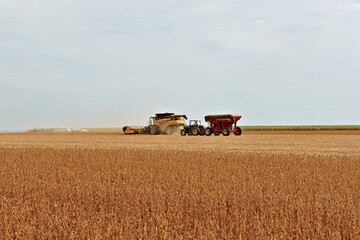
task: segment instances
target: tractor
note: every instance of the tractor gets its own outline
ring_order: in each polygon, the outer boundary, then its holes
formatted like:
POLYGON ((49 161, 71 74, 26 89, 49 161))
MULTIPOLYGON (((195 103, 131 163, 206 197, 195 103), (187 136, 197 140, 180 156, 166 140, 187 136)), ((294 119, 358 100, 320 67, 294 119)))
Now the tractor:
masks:
POLYGON ((232 131, 235 135, 239 135, 243 134, 241 128, 237 126, 237 121, 243 116, 239 115, 236 115, 226 114, 224 115, 209 115, 205 116, 205 121, 209 123, 210 126, 205 129, 205 134, 206 136, 210 136, 213 132, 216 137, 222 133, 225 136, 229 136, 232 131))
POLYGON ((173 113, 169 113, 165 112, 167 113, 156 113, 155 116, 149 118, 149 121, 148 126, 142 127, 131 127, 127 126, 123 127, 123 132, 126 134, 146 134, 157 135, 161 133, 169 135, 174 133, 180 129, 184 128, 185 119, 187 119, 187 115, 176 115, 173 113))
POLYGON ((181 136, 186 136, 186 134, 195 136, 198 135, 205 135, 205 129, 203 125, 201 125, 201 120, 190 120, 189 123, 189 125, 184 125, 186 126, 182 129, 180 131, 181 136))

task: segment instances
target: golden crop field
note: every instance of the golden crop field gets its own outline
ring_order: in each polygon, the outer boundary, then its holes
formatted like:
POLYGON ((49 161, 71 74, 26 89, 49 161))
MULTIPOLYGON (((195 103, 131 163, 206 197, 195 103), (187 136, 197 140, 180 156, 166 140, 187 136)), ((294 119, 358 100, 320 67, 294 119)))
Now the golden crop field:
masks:
POLYGON ((278 132, 254 133, 246 132, 241 136, 173 136, 125 135, 110 133, 44 134, 0 134, 0 239, 240 239, 360 239, 360 131, 333 131, 329 132, 278 132))

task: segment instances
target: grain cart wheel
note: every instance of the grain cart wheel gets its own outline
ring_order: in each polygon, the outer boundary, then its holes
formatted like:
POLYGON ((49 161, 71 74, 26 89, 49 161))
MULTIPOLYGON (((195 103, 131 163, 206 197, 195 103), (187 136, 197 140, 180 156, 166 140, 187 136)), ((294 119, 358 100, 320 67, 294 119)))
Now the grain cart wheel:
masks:
POLYGON ((155 135, 159 134, 159 128, 156 126, 150 126, 150 133, 151 135, 155 135))
POLYGON ((212 131, 210 127, 207 127, 205 130, 205 134, 206 136, 210 136, 212 133, 212 131))
POLYGON ((198 127, 192 127, 194 128, 190 128, 192 129, 190 130, 192 135, 196 136, 197 135, 198 135, 200 130, 199 129, 198 127))
POLYGON ((228 127, 224 127, 226 128, 223 128, 222 133, 224 136, 229 136, 231 132, 229 128, 228 127))
POLYGON ((181 137, 182 136, 186 136, 186 130, 185 129, 181 129, 180 132, 181 137))
POLYGON ((236 127, 235 130, 234 134, 237 135, 241 135, 242 133, 242 129, 240 127, 236 127))
POLYGON ((200 126, 199 129, 199 135, 203 136, 204 134, 205 136, 205 128, 202 126, 200 126))

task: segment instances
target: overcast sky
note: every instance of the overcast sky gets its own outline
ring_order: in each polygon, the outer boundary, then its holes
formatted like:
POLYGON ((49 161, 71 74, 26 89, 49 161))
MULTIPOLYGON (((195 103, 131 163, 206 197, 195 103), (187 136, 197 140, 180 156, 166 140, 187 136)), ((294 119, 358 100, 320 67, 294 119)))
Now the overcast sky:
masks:
POLYGON ((343 124, 360 124, 360 1, 344 0, 241 0, 237 1, 223 0, 130 1, 108 0, 0 0, 0 130, 16 130, 40 127, 118 127, 125 125, 145 125, 148 117, 156 112, 166 111, 186 114, 193 119, 202 119, 205 114, 227 113, 240 114, 244 117, 239 123, 243 125, 343 124))

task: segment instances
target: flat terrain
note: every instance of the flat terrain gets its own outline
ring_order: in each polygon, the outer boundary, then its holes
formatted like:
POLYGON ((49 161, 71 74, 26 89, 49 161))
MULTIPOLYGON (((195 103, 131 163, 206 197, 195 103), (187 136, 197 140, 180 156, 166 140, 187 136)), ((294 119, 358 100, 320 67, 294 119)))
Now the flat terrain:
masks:
POLYGON ((153 136, 147 135, 125 135, 118 133, 32 133, 0 134, 0 239, 47 239, 51 238, 74 239, 260 239, 359 239, 360 233, 360 131, 325 131, 267 132, 244 132, 243 136, 218 137, 166 135, 153 136))
POLYGON ((262 132, 246 132, 240 136, 236 136, 232 135, 228 137, 220 136, 187 136, 183 137, 176 134, 172 135, 159 135, 155 136, 147 135, 125 135, 121 133, 22 133, 0 134, 0 146, 17 148, 26 147, 31 147, 42 148, 46 147, 59 148, 80 148, 103 149, 142 149, 165 150, 174 150, 195 151, 204 153, 209 152, 215 152, 220 154, 224 152, 247 153, 280 153, 303 154, 319 154, 334 155, 332 154, 360 155, 360 131, 266 131, 262 132))

